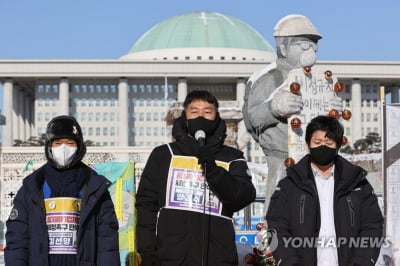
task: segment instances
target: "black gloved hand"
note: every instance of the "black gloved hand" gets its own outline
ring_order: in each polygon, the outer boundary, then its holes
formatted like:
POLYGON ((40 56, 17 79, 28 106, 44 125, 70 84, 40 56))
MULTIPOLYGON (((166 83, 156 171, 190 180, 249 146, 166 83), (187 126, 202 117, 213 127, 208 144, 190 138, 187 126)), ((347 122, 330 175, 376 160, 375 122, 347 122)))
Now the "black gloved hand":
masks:
POLYGON ((211 147, 203 146, 204 147, 200 147, 199 152, 197 156, 198 160, 200 165, 202 165, 203 170, 210 171, 211 171, 217 167, 215 163, 215 151, 211 147))

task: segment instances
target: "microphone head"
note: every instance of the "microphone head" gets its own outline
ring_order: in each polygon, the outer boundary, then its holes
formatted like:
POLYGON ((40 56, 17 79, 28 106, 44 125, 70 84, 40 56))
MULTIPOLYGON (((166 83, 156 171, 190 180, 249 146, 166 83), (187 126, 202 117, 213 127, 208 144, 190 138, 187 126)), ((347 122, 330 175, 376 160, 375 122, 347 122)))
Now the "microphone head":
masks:
POLYGON ((195 136, 194 136, 197 141, 201 138, 205 139, 206 138, 206 134, 205 131, 201 130, 197 130, 195 133, 195 136))

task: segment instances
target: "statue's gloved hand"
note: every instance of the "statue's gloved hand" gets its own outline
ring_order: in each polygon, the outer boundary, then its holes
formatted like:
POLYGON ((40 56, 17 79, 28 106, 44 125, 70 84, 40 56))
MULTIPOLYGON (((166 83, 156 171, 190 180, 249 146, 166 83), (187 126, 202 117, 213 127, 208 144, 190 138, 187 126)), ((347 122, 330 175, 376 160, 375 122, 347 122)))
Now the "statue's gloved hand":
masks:
POLYGON ((302 96, 297 94, 295 94, 287 90, 281 90, 275 94, 271 101, 271 110, 272 114, 276 117, 284 117, 286 118, 294 114, 296 114, 300 113, 303 107, 303 103, 302 96))
POLYGON ((330 109, 334 109, 338 111, 340 112, 338 113, 342 113, 344 106, 343 107, 343 102, 342 98, 338 97, 333 97, 330 99, 329 106, 330 104, 330 109))

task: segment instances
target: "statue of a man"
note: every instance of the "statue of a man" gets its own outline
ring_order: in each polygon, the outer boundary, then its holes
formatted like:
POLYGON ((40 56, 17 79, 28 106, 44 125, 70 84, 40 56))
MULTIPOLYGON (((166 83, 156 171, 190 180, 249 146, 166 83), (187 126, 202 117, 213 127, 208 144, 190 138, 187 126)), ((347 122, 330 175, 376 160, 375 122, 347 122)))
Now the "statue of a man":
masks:
POLYGON ((287 137, 288 133, 287 122, 288 117, 301 111, 303 106, 302 96, 299 94, 294 94, 290 92, 286 79, 290 70, 314 66, 316 59, 316 55, 318 48, 318 42, 322 37, 316 28, 308 18, 302 15, 293 14, 283 17, 276 25, 274 29, 277 57, 276 61, 268 65, 264 68, 252 74, 247 83, 243 112, 244 121, 247 129, 255 140, 260 144, 266 157, 268 168, 267 188, 265 206, 266 210, 268 207, 269 199, 273 192, 279 180, 284 177, 285 173, 284 161, 288 155, 288 144, 287 137))

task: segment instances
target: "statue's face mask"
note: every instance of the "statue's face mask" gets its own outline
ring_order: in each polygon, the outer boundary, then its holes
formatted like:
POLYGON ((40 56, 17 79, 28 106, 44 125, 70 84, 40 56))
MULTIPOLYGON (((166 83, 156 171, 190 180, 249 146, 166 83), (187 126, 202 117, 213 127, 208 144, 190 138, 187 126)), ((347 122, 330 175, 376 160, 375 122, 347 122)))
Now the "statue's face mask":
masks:
POLYGON ((316 60, 316 53, 318 50, 317 40, 314 38, 310 38, 305 36, 303 37, 288 37, 289 39, 287 44, 285 54, 286 52, 286 59, 290 65, 291 65, 295 68, 311 67, 315 64, 316 60))

